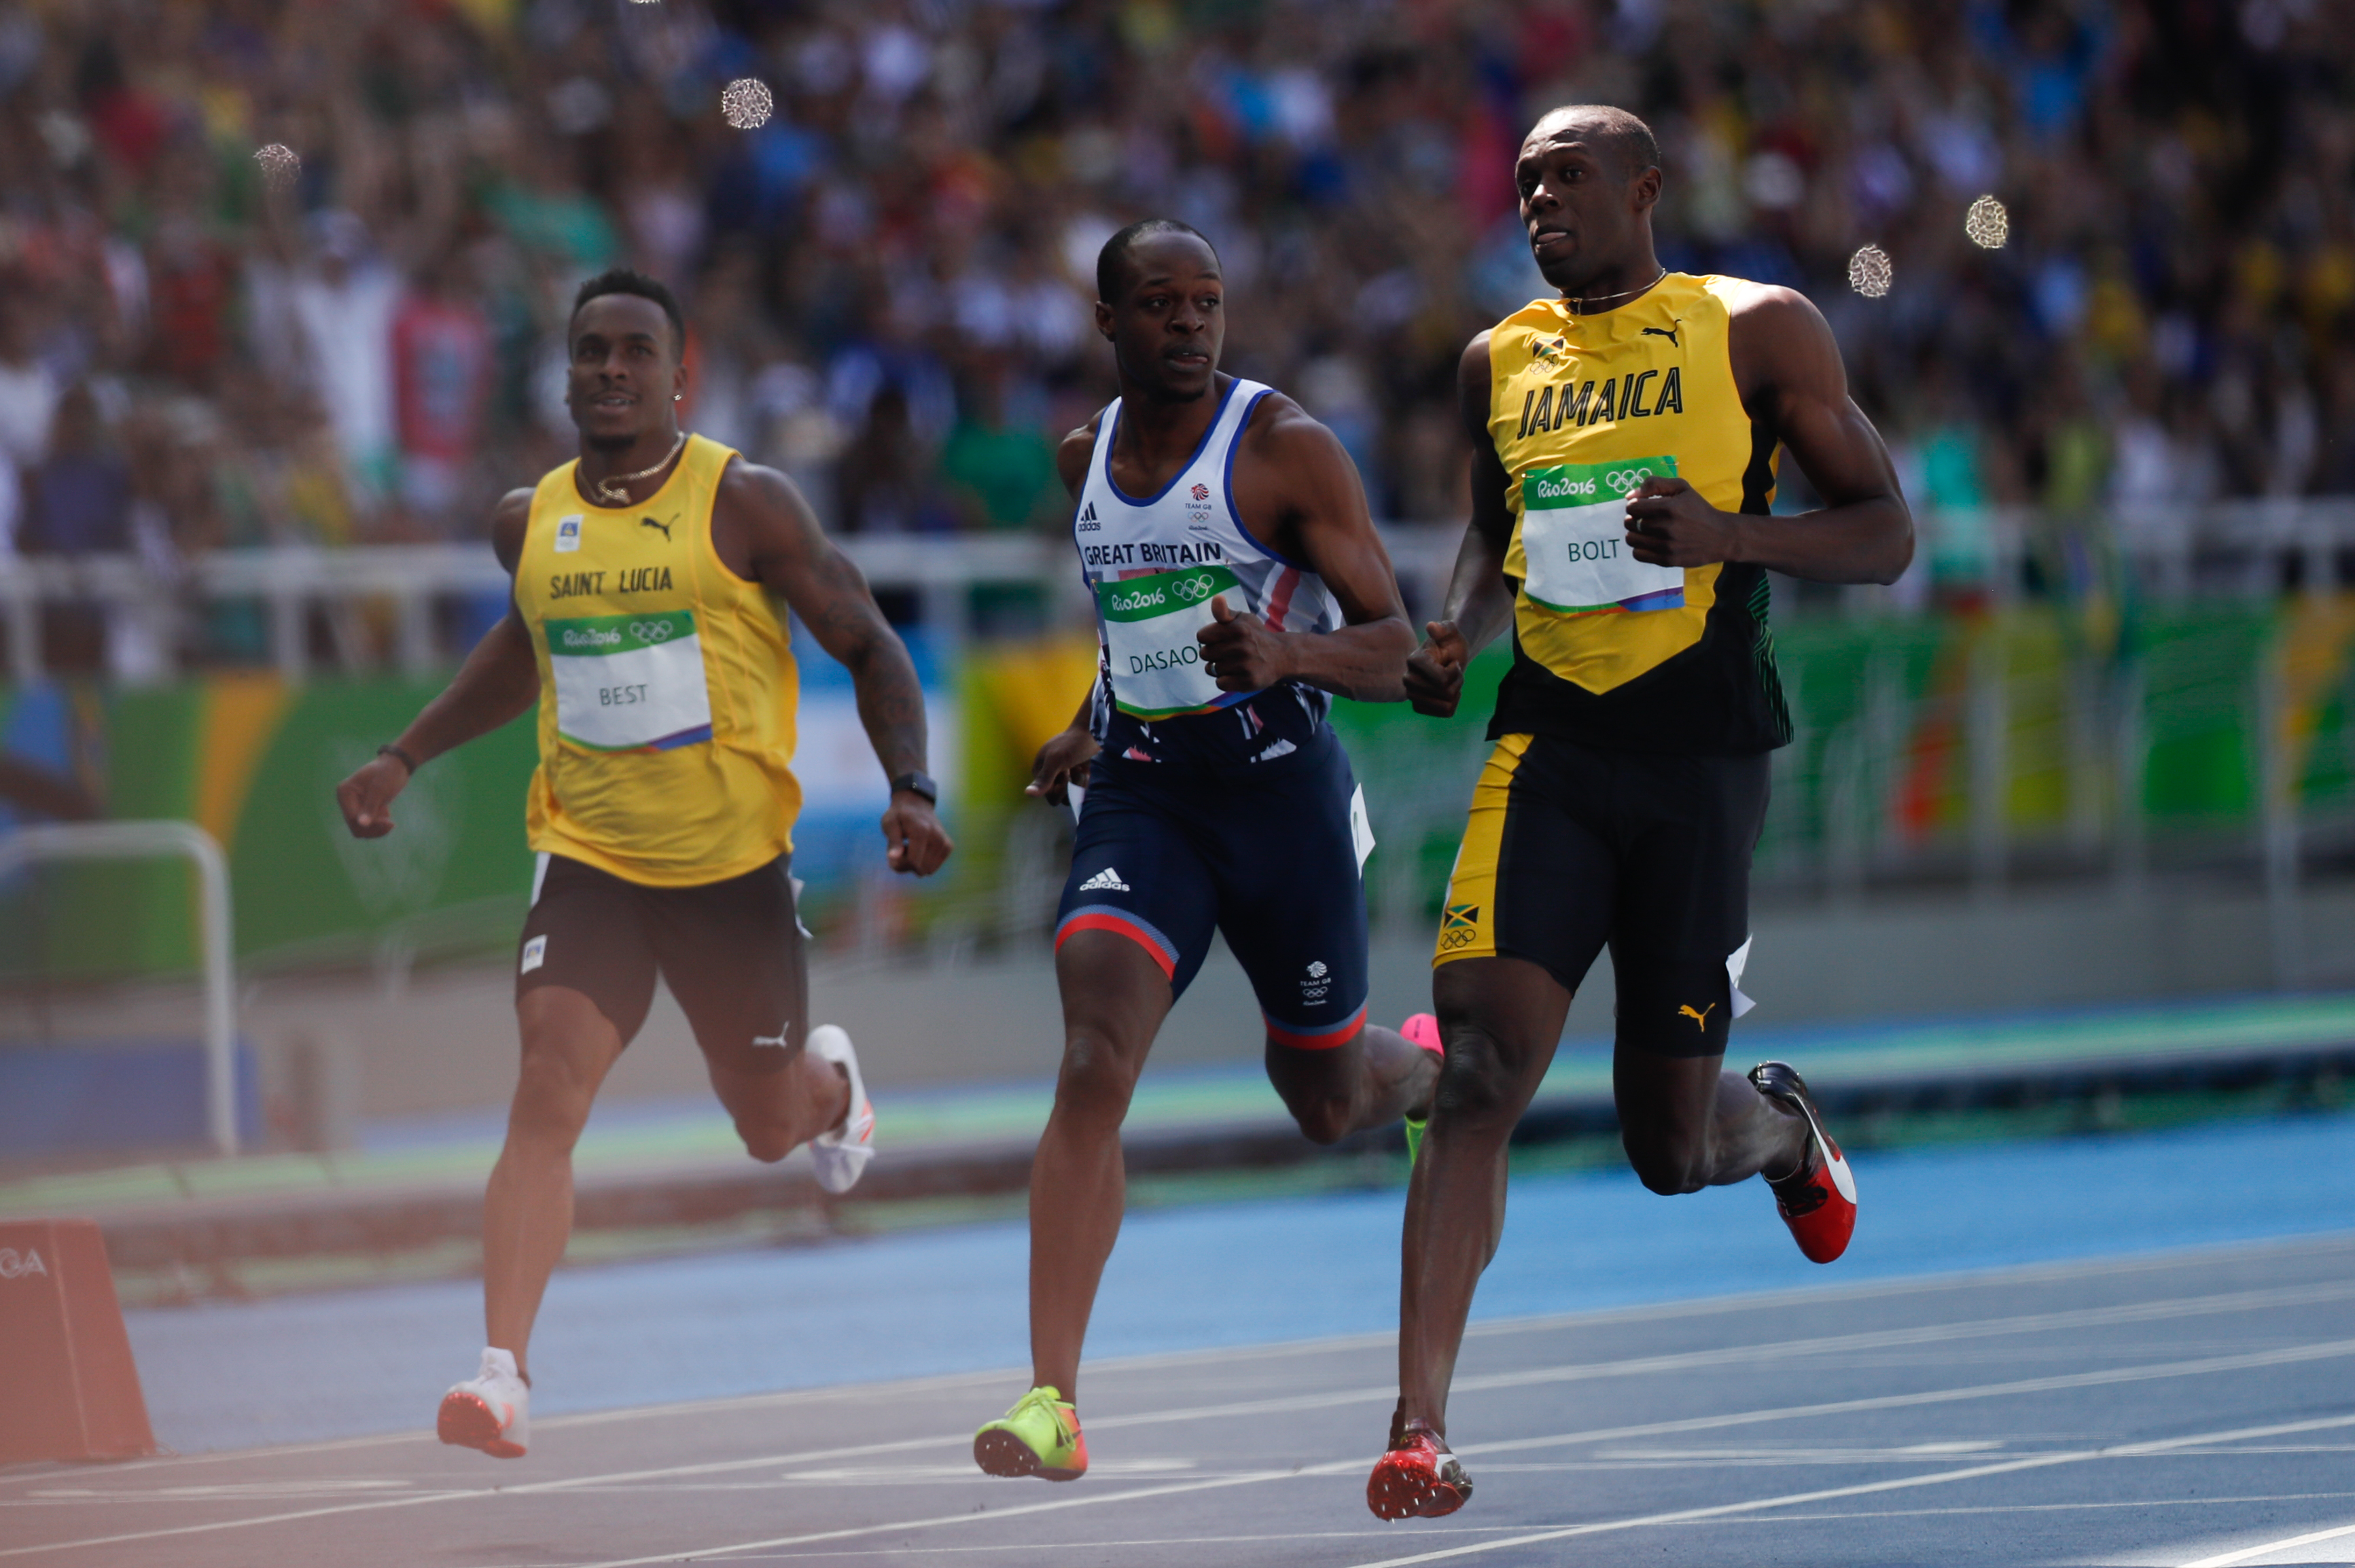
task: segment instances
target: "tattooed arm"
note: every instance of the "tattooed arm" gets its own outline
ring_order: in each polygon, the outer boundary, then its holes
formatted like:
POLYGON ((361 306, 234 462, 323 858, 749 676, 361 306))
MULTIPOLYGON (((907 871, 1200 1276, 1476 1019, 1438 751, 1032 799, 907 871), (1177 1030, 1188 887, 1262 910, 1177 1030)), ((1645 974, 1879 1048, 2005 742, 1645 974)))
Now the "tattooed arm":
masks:
MULTIPOLYGON (((906 647, 884 619, 858 568, 827 539, 804 498, 784 475, 739 460, 730 464, 719 483, 712 522, 714 547, 731 571, 779 592, 827 653, 847 667, 854 679, 860 718, 888 779, 925 769, 927 735, 922 692, 906 647)), ((890 869, 927 876, 943 865, 954 848, 928 800, 911 791, 895 791, 882 821, 890 869)))

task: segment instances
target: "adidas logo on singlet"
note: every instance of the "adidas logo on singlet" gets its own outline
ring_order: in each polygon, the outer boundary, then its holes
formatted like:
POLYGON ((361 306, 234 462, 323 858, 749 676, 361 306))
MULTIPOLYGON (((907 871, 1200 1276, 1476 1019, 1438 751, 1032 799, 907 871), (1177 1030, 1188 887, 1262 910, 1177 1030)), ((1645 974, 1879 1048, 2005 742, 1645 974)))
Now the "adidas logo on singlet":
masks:
POLYGON ((1085 506, 1076 523, 1076 531, 1099 531, 1101 526, 1092 501, 1085 506))
POLYGON ((1079 891, 1114 891, 1124 892, 1131 891, 1130 886, 1120 879, 1114 868, 1108 867, 1082 884, 1079 891))

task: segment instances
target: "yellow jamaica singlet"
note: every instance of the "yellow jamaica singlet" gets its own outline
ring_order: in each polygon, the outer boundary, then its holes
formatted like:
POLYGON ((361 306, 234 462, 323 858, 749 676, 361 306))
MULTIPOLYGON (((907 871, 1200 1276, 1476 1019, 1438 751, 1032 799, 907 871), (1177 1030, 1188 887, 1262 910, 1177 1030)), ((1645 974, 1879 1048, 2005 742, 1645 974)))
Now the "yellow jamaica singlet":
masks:
POLYGON ((792 771, 798 686, 786 624, 764 586, 738 577, 718 556, 710 536, 716 488, 734 451, 697 435, 660 489, 639 505, 610 509, 582 500, 571 462, 546 475, 536 487, 515 581, 514 601, 531 635, 540 681, 538 765, 527 800, 530 847, 594 866, 636 884, 668 887, 700 885, 741 875, 787 852, 802 795, 792 771))
POLYGON ((1756 752, 1787 742, 1790 731, 1767 625, 1768 580, 1758 566, 1652 567, 1635 560, 1625 547, 1625 497, 1650 474, 1682 478, 1720 510, 1766 513, 1774 485, 1774 442, 1744 411, 1731 368, 1726 293, 1737 280, 1670 273, 1641 297, 1608 313, 1575 315, 1561 299, 1535 301, 1492 329, 1488 432, 1507 475, 1513 527, 1504 571, 1515 586, 1514 665, 1502 685, 1489 735, 1547 734, 1608 748, 1725 754, 1756 752))

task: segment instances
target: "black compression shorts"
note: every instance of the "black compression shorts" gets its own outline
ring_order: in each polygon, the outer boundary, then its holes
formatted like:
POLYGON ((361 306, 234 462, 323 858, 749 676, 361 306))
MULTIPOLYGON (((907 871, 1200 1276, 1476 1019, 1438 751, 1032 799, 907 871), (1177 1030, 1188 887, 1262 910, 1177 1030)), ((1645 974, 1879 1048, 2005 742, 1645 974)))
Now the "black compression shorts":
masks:
POLYGON ((658 972, 682 1008, 708 1060, 738 1072, 770 1072, 789 1065, 804 1047, 807 1028, 805 934, 799 926, 787 857, 723 881, 687 887, 648 887, 565 858, 543 855, 519 948, 517 995, 550 985, 571 988, 590 997, 628 1043, 646 1019, 658 972))
POLYGON ((1502 736, 1483 769, 1442 917, 1433 964, 1503 955, 1540 964, 1573 993, 1607 941, 1616 977, 1618 1038, 1623 1044, 1661 1054, 1699 1058, 1723 1053, 1732 1008, 1729 959, 1748 942, 1748 876, 1768 802, 1768 755, 1710 756, 1604 750, 1551 736, 1502 736))

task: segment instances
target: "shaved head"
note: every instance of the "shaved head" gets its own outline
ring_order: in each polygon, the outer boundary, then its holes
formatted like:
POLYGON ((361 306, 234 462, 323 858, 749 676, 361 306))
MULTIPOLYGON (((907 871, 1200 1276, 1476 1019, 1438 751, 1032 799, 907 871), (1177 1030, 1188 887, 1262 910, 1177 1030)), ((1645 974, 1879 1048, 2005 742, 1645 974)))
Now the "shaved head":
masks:
POLYGON ((1608 151, 1622 180, 1632 180, 1647 169, 1659 167, 1659 148, 1651 128, 1640 118, 1614 105, 1587 104, 1561 106, 1545 112, 1525 138, 1524 147, 1566 133, 1608 151))

